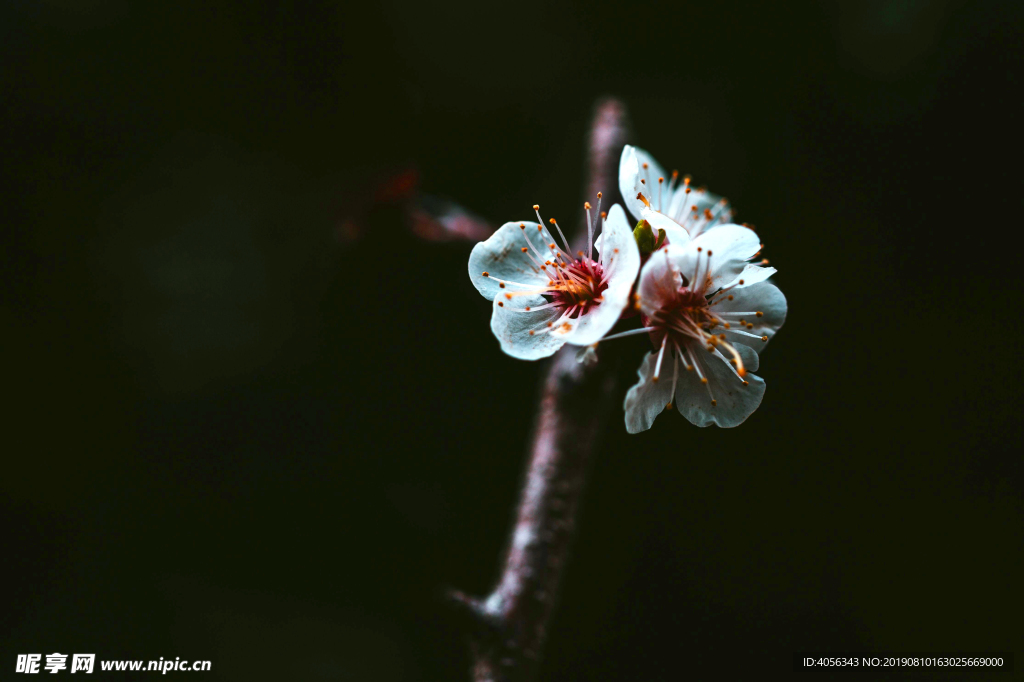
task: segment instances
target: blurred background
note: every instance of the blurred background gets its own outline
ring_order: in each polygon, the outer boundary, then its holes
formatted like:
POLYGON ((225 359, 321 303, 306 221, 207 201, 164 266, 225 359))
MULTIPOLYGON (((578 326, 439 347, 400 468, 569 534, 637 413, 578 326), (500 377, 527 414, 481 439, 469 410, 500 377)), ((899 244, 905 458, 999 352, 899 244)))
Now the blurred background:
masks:
MULTIPOLYGON (((788 672, 797 650, 1016 651, 1020 658, 1024 480, 1020 452, 1019 155, 1021 3, 897 0, 847 2, 602 4, 529 0, 509 5, 321 2, 132 3, 125 0, 13 0, 0 7, 2 285, 0 311, 5 400, 0 520, 6 578, 1 665, 10 672, 17 653, 95 652, 100 659, 207 658, 222 680, 467 680, 467 644, 435 596, 447 584, 482 595, 494 582, 515 502, 542 366, 506 358, 488 329, 490 305, 473 290, 465 270, 472 241, 451 238, 426 217, 454 201, 492 225, 530 217, 533 202, 566 225, 580 217, 588 121, 596 97, 615 94, 629 106, 636 144, 733 201, 738 220, 755 224, 789 302, 789 318, 761 362, 768 388, 762 407, 737 430, 696 429, 676 414, 661 415, 651 432, 628 438, 618 411, 593 462, 574 549, 542 666, 542 680, 654 680, 788 672)), ((622 340, 624 396, 647 342, 622 340)))

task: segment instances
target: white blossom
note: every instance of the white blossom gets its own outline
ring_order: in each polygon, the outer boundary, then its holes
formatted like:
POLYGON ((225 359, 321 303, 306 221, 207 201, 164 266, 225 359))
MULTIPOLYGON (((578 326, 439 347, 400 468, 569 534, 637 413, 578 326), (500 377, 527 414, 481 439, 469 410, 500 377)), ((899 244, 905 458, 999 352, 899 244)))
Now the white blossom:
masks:
POLYGON ((620 190, 627 208, 636 221, 648 220, 656 235, 659 228, 665 230, 670 242, 682 243, 689 240, 683 238, 683 232, 691 240, 715 227, 731 223, 733 213, 728 201, 701 188, 691 188, 689 176, 683 177, 681 184, 678 171, 674 171, 668 177, 654 158, 643 149, 626 145, 620 158, 619 173, 620 190))
POLYGON ((759 351, 782 325, 786 314, 786 299, 778 288, 766 281, 776 269, 747 263, 761 248, 755 232, 740 225, 723 225, 699 234, 692 240, 683 237, 651 255, 641 272, 635 300, 645 327, 624 334, 648 333, 655 350, 647 354, 638 372, 639 380, 627 393, 624 405, 627 430, 633 434, 650 428, 657 415, 674 404, 685 418, 697 426, 733 427, 743 422, 759 405, 765 390, 764 380, 751 373, 759 368, 759 351))
POLYGON ((491 328, 506 353, 519 359, 532 360, 550 356, 566 343, 583 346, 597 342, 613 327, 629 301, 629 295, 640 268, 640 255, 624 211, 620 205, 613 205, 605 218, 599 203, 592 221, 590 204, 586 203, 588 238, 586 250, 573 254, 556 221, 550 221, 560 236, 560 246, 543 223, 538 206, 534 206, 538 222, 524 221, 506 223, 489 238, 474 247, 469 260, 469 276, 479 292, 492 302, 491 328), (600 219, 603 227, 597 255, 594 249, 594 231, 600 219))

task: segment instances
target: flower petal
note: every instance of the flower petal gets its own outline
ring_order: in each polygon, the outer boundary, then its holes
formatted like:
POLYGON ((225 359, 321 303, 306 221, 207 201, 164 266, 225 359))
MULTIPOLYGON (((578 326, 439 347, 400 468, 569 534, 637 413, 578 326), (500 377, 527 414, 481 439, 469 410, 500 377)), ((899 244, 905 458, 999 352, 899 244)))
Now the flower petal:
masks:
POLYGON ((652 254, 641 270, 637 291, 641 310, 647 315, 651 315, 671 300, 675 293, 682 286, 682 278, 677 264, 687 245, 681 247, 671 243, 665 247, 652 254))
POLYGON ((549 245, 554 241, 546 228, 542 226, 540 232, 535 221, 507 222, 486 240, 475 245, 469 259, 469 274, 475 287, 485 298, 492 300, 501 292, 509 290, 523 290, 527 287, 508 286, 503 291, 495 278, 507 280, 530 286, 545 286, 549 280, 548 276, 536 266, 530 256, 537 257, 534 249, 528 247, 527 238, 546 258, 551 252, 549 245), (529 252, 523 252, 523 247, 527 247, 529 252), (493 276, 483 276, 484 271, 493 276))
POLYGON ((604 223, 602 244, 607 249, 602 258, 603 266, 608 277, 607 288, 601 293, 602 301, 576 320, 567 320, 573 327, 564 333, 555 332, 563 341, 577 345, 588 345, 598 341, 611 330, 629 302, 629 295, 640 268, 640 253, 622 208, 617 204, 612 206, 604 223))
MULTIPOLYGON (((627 391, 624 403, 626 428, 629 433, 637 433, 649 429, 656 418, 672 400, 671 393, 672 389, 671 370, 674 360, 670 357, 663 358, 662 374, 658 382, 652 380, 657 361, 657 353, 649 352, 638 370, 639 381, 627 391)), ((680 366, 681 375, 687 372, 680 366)))
POLYGON ((667 208, 669 197, 666 192, 668 179, 663 169, 648 151, 638 147, 633 147, 638 163, 638 170, 637 191, 644 190, 645 194, 651 202, 652 208, 658 211, 663 211, 667 208), (665 183, 661 183, 662 189, 659 197, 659 178, 665 178, 665 183), (639 179, 644 179, 646 183, 639 183, 639 179), (648 168, 643 168, 646 162, 648 168))
POLYGON ((690 241, 690 236, 686 229, 674 220, 663 214, 656 211, 650 210, 645 208, 643 212, 643 218, 649 222, 655 235, 658 235, 659 229, 664 229, 669 242, 677 246, 682 246, 690 241))
MULTIPOLYGON (((729 342, 740 356, 746 371, 751 372, 757 371, 759 367, 759 356, 755 349, 745 343, 729 339, 729 342)), ((760 343, 755 340, 747 337, 746 341, 751 341, 755 343, 760 343)))
POLYGON ((698 228, 698 234, 718 226, 731 223, 733 212, 728 203, 721 205, 723 201, 722 197, 702 189, 691 188, 691 192, 687 194, 685 185, 681 185, 674 190, 671 198, 663 212, 674 220, 682 224, 689 230, 698 228), (714 217, 714 225, 706 226, 706 221, 702 216, 706 210, 710 210, 714 217))
POLYGON ((639 163, 634 146, 625 145, 620 157, 619 172, 619 188, 624 202, 631 216, 638 221, 642 218, 642 212, 647 206, 637 198, 639 179, 639 163))
MULTIPOLYGON (((743 329, 748 333, 771 338, 784 323, 787 311, 787 304, 785 296, 775 285, 769 282, 761 282, 751 286, 732 289, 729 293, 733 296, 732 300, 723 299, 712 308, 715 313, 740 312, 763 312, 761 317, 753 315, 742 318, 754 327, 743 329)), ((751 346, 758 354, 766 343, 757 339, 742 335, 730 330, 723 330, 730 343, 740 342, 751 346)))
POLYGON ((577 362, 587 366, 591 366, 597 363, 598 359, 595 346, 593 345, 586 346, 578 347, 575 358, 577 362))
POLYGON ((640 263, 640 254, 631 228, 621 205, 615 204, 610 209, 602 231, 602 244, 606 244, 609 252, 604 254, 601 261, 604 268, 610 276, 621 273, 627 275, 631 273, 634 280, 639 271, 640 263))
POLYGON ((678 263, 681 272, 688 278, 692 278, 697 271, 698 255, 700 264, 701 285, 709 292, 716 290, 728 282, 733 282, 746 266, 747 262, 761 248, 758 236, 750 229, 742 226, 729 224, 717 227, 701 234, 695 239, 687 244, 678 263), (710 273, 708 269, 708 256, 710 252, 710 273))
POLYGON ((741 272, 731 281, 722 285, 723 288, 735 286, 735 288, 749 287, 767 279, 778 271, 773 267, 764 267, 751 264, 747 264, 741 272), (743 284, 739 284, 740 280, 742 280, 743 284))
POLYGON ((543 305, 548 302, 542 296, 517 296, 510 300, 503 295, 495 297, 492 310, 491 328, 505 353, 516 358, 526 360, 535 360, 553 355, 564 344, 564 340, 548 331, 547 323, 556 321, 561 316, 561 311, 555 307, 523 312, 513 310, 513 304, 519 309, 543 305))
POLYGON ((742 423, 759 405, 765 391, 765 383, 761 378, 748 371, 745 378, 749 385, 743 384, 726 362, 716 356, 709 355, 706 350, 695 344, 688 344, 689 351, 699 364, 701 371, 708 380, 707 386, 702 383, 696 371, 686 371, 681 368, 675 399, 677 409, 688 421, 697 426, 704 427, 714 424, 724 428, 734 427, 742 423), (712 406, 712 394, 717 404, 712 406))

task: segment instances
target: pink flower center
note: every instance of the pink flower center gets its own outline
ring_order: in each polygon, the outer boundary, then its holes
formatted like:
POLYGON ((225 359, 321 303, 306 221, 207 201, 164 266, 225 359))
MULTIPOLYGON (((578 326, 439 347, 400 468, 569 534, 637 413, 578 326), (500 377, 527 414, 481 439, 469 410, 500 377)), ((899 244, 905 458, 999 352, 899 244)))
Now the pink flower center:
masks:
POLYGON ((717 320, 710 310, 708 302, 704 295, 684 286, 671 294, 668 300, 645 322, 645 326, 655 327, 650 336, 655 347, 660 347, 665 336, 670 336, 669 341, 681 345, 688 340, 703 339, 707 331, 717 324, 717 320))
POLYGON ((575 260, 567 265, 557 268, 558 280, 552 280, 552 285, 548 291, 557 307, 572 311, 568 316, 574 319, 588 312, 603 301, 601 295, 608 287, 608 282, 599 263, 584 256, 575 260))

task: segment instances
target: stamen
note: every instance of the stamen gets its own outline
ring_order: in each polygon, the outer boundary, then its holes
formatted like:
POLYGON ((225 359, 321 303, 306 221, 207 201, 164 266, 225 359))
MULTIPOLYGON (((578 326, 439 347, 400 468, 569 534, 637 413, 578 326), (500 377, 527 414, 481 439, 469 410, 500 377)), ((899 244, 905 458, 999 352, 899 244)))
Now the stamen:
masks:
POLYGON ((678 170, 672 170, 671 180, 669 182, 668 189, 671 197, 672 190, 674 190, 675 184, 679 176, 678 170))
MULTIPOLYGON (((715 292, 713 296, 720 296, 725 293, 738 286, 742 286, 744 284, 744 280, 742 279, 737 282, 727 287, 721 289, 715 292)), ((716 298, 708 304, 711 306, 717 305, 724 297, 720 298, 716 298)), ((732 296, 728 296, 728 300, 733 300, 732 296)))
POLYGON ((707 378, 704 375, 697 361, 696 355, 692 351, 688 346, 686 350, 688 357, 694 368, 701 382, 706 385, 708 382, 707 378))
POLYGON ((684 176, 683 182, 684 200, 679 213, 675 218, 685 220, 687 216, 686 211, 686 207, 688 203, 691 190, 689 186, 691 181, 690 175, 684 176))
POLYGON ((692 279, 690 280, 688 288, 692 291, 697 291, 697 283, 700 281, 698 276, 700 272, 700 255, 702 251, 702 247, 698 246, 697 249, 697 254, 694 274, 692 279))
POLYGON ((536 306, 528 306, 522 309, 518 309, 510 308, 514 312, 530 312, 558 306, 558 302, 550 302, 545 304, 536 306))
POLYGON ((593 231, 593 224, 591 216, 591 206, 589 202, 585 202, 584 206, 586 213, 586 219, 588 231, 588 259, 592 259, 593 231))
POLYGON ((565 252, 569 254, 569 245, 556 220, 553 218, 548 221, 554 225, 565 246, 565 252))
MULTIPOLYGON (((765 335, 760 335, 749 333, 745 331, 736 329, 737 330, 731 330, 731 333, 739 334, 745 336, 753 338, 758 338, 766 342, 769 338, 765 335)), ((751 324, 748 328, 752 328, 751 324)))
POLYGON ((505 288, 505 285, 511 285, 530 288, 537 288, 537 284, 526 284, 508 280, 498 278, 485 273, 485 277, 486 276, 495 281, 499 282, 499 287, 503 289, 505 288))
POLYGON ((656 383, 659 379, 661 366, 668 338, 667 333, 663 338, 657 360, 654 374, 652 379, 656 383))
POLYGON ((650 332, 656 330, 656 327, 645 327, 643 328, 635 329, 606 336, 599 340, 599 342, 603 342, 611 340, 650 332))
MULTIPOLYGON (((538 231, 543 233, 543 220, 539 211, 539 205, 534 205, 533 208, 538 219, 538 231)), ((568 253, 568 244, 557 225, 557 224, 553 218, 550 222, 556 226, 556 228, 561 236, 563 241, 566 245, 566 253, 568 253)), ((551 243, 550 248, 560 251, 551 243)))
POLYGON ((724 362, 728 365, 730 369, 733 373, 745 386, 750 384, 747 380, 743 379, 743 376, 745 376, 745 369, 742 374, 732 363, 725 358, 723 354, 722 354, 716 350, 716 355, 724 362))
POLYGON ((680 359, 683 360, 684 366, 687 371, 694 371, 694 366, 690 362, 687 356, 686 357, 680 347, 676 344, 676 349, 680 359))
MULTIPOLYGON (((529 238, 527 231, 525 229, 525 225, 521 224, 522 233, 528 245, 533 251, 536 256, 536 258, 529 254, 527 248, 520 249, 523 253, 527 253, 531 260, 537 267, 545 272, 550 278, 551 274, 545 267, 545 256, 533 243, 529 238)), ((543 226, 538 224, 538 231, 543 231, 543 226)))
MULTIPOLYGON (((666 409, 671 409, 673 400, 676 393, 676 390, 678 378, 678 359, 676 354, 673 354, 673 378, 669 401, 666 406, 666 409)), ((673 342, 678 354, 678 345, 673 342)))
MULTIPOLYGON (((741 356, 732 345, 728 343, 724 340, 720 339, 717 344, 726 348, 732 355, 735 361, 736 366, 734 370, 738 377, 742 378, 746 373, 741 356)), ((719 353, 716 348, 716 353, 724 358, 720 352, 719 353)), ((731 363, 729 367, 733 367, 731 363)))
POLYGON ((710 384, 708 380, 701 371, 701 369, 697 361, 696 357, 694 357, 694 362, 697 373, 700 378, 701 382, 707 390, 710 398, 712 406, 716 406, 717 402, 714 397, 710 384))

